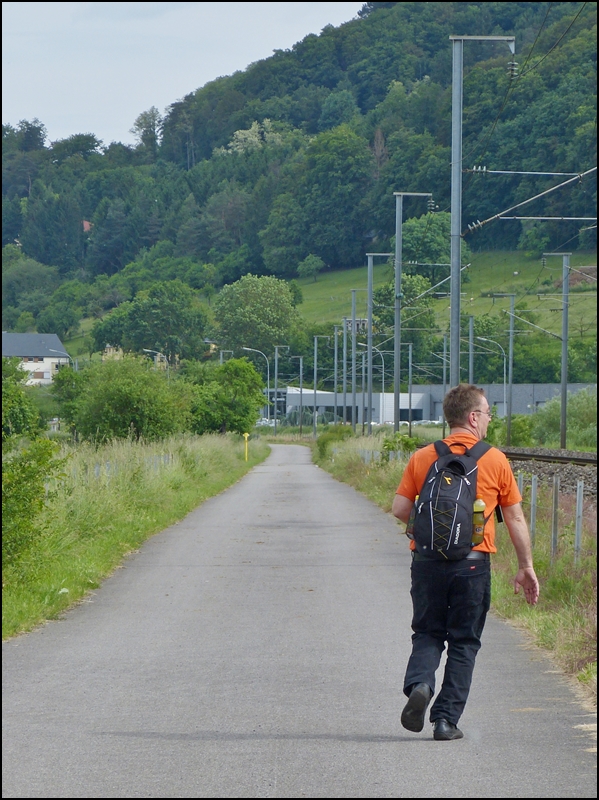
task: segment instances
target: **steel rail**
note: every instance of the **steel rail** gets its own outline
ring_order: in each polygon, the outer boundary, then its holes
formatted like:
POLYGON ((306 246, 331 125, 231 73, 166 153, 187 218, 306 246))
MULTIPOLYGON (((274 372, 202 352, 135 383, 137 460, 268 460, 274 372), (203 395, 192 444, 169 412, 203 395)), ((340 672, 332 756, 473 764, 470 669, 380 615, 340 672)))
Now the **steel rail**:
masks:
MULTIPOLYGON (((597 467, 597 460, 596 456, 588 455, 557 455, 549 453, 530 453, 512 448, 508 449, 503 448, 499 448, 510 461, 536 461, 548 463, 563 464, 572 464, 584 466, 597 467)), ((417 445, 417 449, 421 449, 429 443, 417 445)))
POLYGON ((597 466, 597 460, 596 456, 575 455, 564 455, 529 453, 514 449, 506 449, 500 448, 509 461, 539 461, 548 463, 565 464, 572 464, 586 466, 597 466))

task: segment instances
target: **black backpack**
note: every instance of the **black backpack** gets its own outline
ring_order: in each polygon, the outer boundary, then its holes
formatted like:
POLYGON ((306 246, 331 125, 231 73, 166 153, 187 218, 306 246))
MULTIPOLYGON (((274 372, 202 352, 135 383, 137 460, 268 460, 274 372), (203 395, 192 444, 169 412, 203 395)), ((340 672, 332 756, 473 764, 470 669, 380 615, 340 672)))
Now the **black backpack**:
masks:
POLYGON ((477 460, 492 447, 481 440, 469 450, 462 443, 465 453, 454 453, 443 440, 434 443, 438 458, 430 467, 415 507, 413 534, 417 552, 427 557, 442 560, 458 560, 467 556, 472 547, 473 504, 476 498, 477 470, 477 460))

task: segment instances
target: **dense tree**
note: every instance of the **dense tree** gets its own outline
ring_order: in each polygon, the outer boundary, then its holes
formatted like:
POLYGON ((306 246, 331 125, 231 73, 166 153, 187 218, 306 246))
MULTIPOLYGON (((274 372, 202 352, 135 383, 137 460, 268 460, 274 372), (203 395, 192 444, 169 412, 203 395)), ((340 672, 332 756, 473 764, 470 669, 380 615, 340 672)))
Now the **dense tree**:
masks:
POLYGON ((20 359, 2 357, 2 438, 3 444, 12 437, 23 435, 35 436, 38 431, 38 417, 36 409, 30 398, 25 393, 23 387, 28 375, 20 366, 20 359))
POLYGON ((349 126, 343 125, 316 136, 307 148, 305 166, 300 178, 300 190, 304 212, 308 227, 307 243, 311 243, 309 251, 319 256, 333 268, 348 267, 359 263, 363 250, 365 236, 370 226, 365 218, 364 195, 374 168, 373 156, 365 140, 353 132, 349 126))
POLYGON ((244 346, 251 347, 269 354, 273 352, 274 346, 286 344, 293 333, 297 320, 297 313, 293 305, 292 295, 287 282, 270 276, 260 277, 248 274, 234 283, 224 287, 214 301, 214 316, 216 327, 213 336, 223 348, 229 348, 237 352, 244 346))
POLYGON ((2 246, 13 244, 17 241, 22 225, 22 209, 20 199, 16 197, 12 199, 3 195, 2 202, 2 246))
MULTIPOLYGON (((515 35, 522 69, 517 79, 508 75, 506 45, 472 41, 464 50, 463 203, 464 261, 470 249, 524 248, 527 252, 595 247, 597 230, 568 217, 590 217, 596 213, 594 175, 545 196, 523 213, 560 217, 559 221, 502 221, 468 231, 467 223, 491 216, 554 185, 561 178, 541 175, 495 175, 470 172, 473 163, 497 170, 580 172, 596 164, 596 4, 551 4, 509 3, 367 3, 357 18, 337 28, 331 26, 228 77, 212 81, 169 106, 162 120, 154 106, 135 120, 136 147, 114 142, 105 148, 92 133, 79 133, 48 145, 45 127, 36 119, 3 126, 3 244, 16 244, 29 258, 58 270, 58 280, 85 280, 85 295, 54 297, 46 275, 31 272, 30 290, 13 275, 10 281, 19 298, 3 305, 4 328, 24 330, 66 322, 72 312, 98 317, 159 281, 180 280, 209 297, 246 274, 295 278, 300 264, 312 254, 334 270, 363 263, 366 250, 391 250, 395 223, 394 191, 432 192, 440 213, 414 221, 408 218, 425 209, 422 199, 405 200, 404 261, 419 261, 415 270, 435 283, 448 273, 421 265, 449 262, 448 228, 443 216, 450 203, 451 33, 515 35)), ((303 342, 308 353, 310 330, 286 332, 286 341, 303 342)), ((588 353, 576 351, 576 374, 587 374, 588 353)), ((501 374, 501 358, 489 357, 482 369, 495 361, 494 374, 501 374)))
POLYGON ((103 319, 95 323, 92 333, 95 350, 103 350, 106 345, 119 346, 129 352, 142 353, 144 349, 157 351, 164 354, 173 365, 178 358, 198 358, 205 352, 204 335, 206 318, 197 301, 197 295, 193 290, 178 280, 154 283, 149 290, 139 292, 133 301, 122 304, 103 319))
MULTIPOLYGON (((450 270, 450 237, 451 221, 450 214, 446 212, 433 213, 429 212, 421 217, 408 219, 402 226, 402 257, 406 270, 427 277, 433 286, 444 278, 448 277, 450 270)), ((470 249, 466 243, 462 243, 461 254, 463 264, 467 264, 471 256, 470 249)), ((392 242, 396 241, 393 236, 392 242)))
MULTIPOLYGON (((570 447, 592 450, 596 450, 597 434, 597 392, 595 386, 567 396, 567 428, 570 447)), ((561 397, 554 397, 543 406, 533 417, 533 429, 536 441, 550 447, 555 446, 560 439, 561 421, 561 397)))
POLYGON ((318 127, 320 131, 328 130, 342 124, 351 122, 360 113, 359 109, 351 92, 347 90, 342 90, 337 92, 333 92, 327 97, 322 106, 322 111, 318 123, 318 127))
POLYGON ((3 328, 9 330, 12 326, 8 320, 16 320, 22 312, 28 312, 36 317, 47 305, 54 290, 58 287, 60 278, 56 268, 45 265, 25 256, 19 248, 13 245, 6 245, 2 252, 2 294, 3 328))
POLYGON ((47 128, 36 118, 30 121, 26 120, 21 120, 18 125, 16 131, 16 144, 18 149, 24 152, 29 152, 37 150, 43 150, 47 136, 47 128))
POLYGON ((263 248, 264 262, 268 271, 274 275, 291 277, 295 275, 299 263, 308 253, 306 244, 307 232, 307 225, 304 213, 301 206, 291 193, 285 193, 278 196, 275 200, 266 226, 259 234, 263 248))
POLYGON ((169 382, 164 372, 151 367, 147 361, 129 357, 124 359, 96 363, 85 370, 76 388, 76 395, 71 406, 74 427, 83 438, 103 441, 115 438, 156 439, 186 429, 188 424, 191 398, 182 383, 169 382))
POLYGON ((104 273, 109 275, 119 271, 133 258, 137 250, 137 243, 130 235, 130 227, 127 207, 124 200, 118 199, 111 201, 104 199, 95 214, 93 231, 90 240, 88 261, 92 272, 96 274, 104 273))
POLYGON ((251 431, 259 416, 259 410, 264 403, 262 389, 264 385, 260 375, 251 363, 245 358, 227 360, 223 365, 201 365, 197 363, 188 364, 185 373, 186 379, 194 384, 194 398, 192 404, 192 416, 191 429, 198 434, 230 431, 242 433, 251 431))
POLYGON ((315 282, 318 274, 324 269, 325 265, 322 259, 317 256, 310 254, 297 266, 297 273, 300 278, 312 278, 315 282))
POLYGON ((156 160, 160 143, 162 124, 162 117, 156 106, 152 107, 138 116, 130 132, 134 134, 138 142, 138 148, 143 154, 146 161, 152 163, 156 160))
POLYGON ((219 191, 210 196, 202 213, 202 220, 206 234, 209 250, 212 250, 212 256, 219 254, 225 255, 239 248, 244 243, 243 236, 246 215, 250 197, 248 193, 231 184, 225 183, 219 191))
POLYGON ((54 333, 62 339, 74 334, 78 331, 81 311, 69 301, 59 301, 47 305, 37 318, 36 323, 37 331, 41 333, 54 333))
POLYGON ((52 142, 51 149, 51 156, 59 163, 78 155, 85 159, 94 154, 99 154, 102 143, 96 136, 90 133, 84 134, 75 134, 64 139, 52 142))
POLYGON ((58 405, 61 420, 69 427, 71 431, 75 431, 75 422, 77 411, 77 403, 88 377, 86 370, 74 371, 70 365, 62 367, 54 377, 50 389, 51 394, 58 405))
POLYGON ((26 202, 21 240, 24 253, 45 264, 58 267, 62 274, 66 274, 81 264, 83 256, 83 230, 81 209, 75 195, 71 193, 55 194, 37 180, 30 195, 26 202))

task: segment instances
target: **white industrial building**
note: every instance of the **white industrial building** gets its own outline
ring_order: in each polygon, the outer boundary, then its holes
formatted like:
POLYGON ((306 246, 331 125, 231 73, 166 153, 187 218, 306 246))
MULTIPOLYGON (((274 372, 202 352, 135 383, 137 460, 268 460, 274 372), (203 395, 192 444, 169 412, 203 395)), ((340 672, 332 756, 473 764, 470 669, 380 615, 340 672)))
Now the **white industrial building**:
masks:
MULTIPOLYGON (((278 418, 282 419, 303 407, 311 413, 315 406, 319 415, 326 414, 331 421, 336 417, 351 422, 353 397, 350 389, 344 397, 342 392, 334 392, 302 388, 288 386, 278 388, 278 418)), ((400 421, 419 421, 424 420, 443 421, 442 408, 444 389, 441 384, 415 385, 411 393, 404 392, 400 393, 400 421)), ((532 414, 555 396, 560 397, 561 383, 548 384, 513 384, 512 389, 512 414, 532 414)), ((394 393, 372 393, 372 418, 367 412, 368 393, 356 392, 355 399, 357 425, 370 420, 375 424, 394 423, 394 393)), ((502 384, 476 384, 483 388, 491 406, 495 408, 499 417, 506 415, 506 387, 502 384)), ((575 393, 583 389, 596 388, 596 384, 571 383, 567 387, 568 393, 575 393)), ((274 415, 274 389, 270 389, 271 402, 270 417, 274 415)), ((264 416, 268 413, 265 407, 264 416)))

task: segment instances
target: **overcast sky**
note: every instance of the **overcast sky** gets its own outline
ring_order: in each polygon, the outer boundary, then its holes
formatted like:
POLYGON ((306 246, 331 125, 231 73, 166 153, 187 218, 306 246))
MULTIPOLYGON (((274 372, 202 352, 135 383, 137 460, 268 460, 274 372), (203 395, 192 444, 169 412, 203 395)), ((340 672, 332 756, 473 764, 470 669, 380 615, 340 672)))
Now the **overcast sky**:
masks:
POLYGON ((2 39, 3 45, 2 122, 16 126, 20 120, 37 118, 46 126, 50 142, 77 133, 93 133, 107 145, 112 141, 134 142, 130 129, 138 115, 154 105, 162 112, 170 104, 212 80, 244 69, 251 63, 269 57, 275 49, 288 49, 311 33, 319 34, 327 24, 339 25, 354 18, 364 3, 360 2, 2 2, 2 39))

